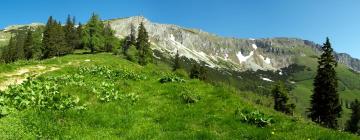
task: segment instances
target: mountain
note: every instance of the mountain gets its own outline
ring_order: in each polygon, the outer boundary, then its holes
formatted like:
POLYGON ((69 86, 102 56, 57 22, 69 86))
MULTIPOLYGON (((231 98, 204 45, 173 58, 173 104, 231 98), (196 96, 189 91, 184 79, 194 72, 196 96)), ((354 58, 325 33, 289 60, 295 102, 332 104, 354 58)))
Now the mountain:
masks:
MULTIPOLYGON (((200 30, 184 28, 176 25, 154 23, 141 16, 134 16, 134 17, 114 19, 110 20, 109 21, 116 34, 120 39, 130 34, 131 26, 135 26, 136 29, 140 22, 144 22, 150 36, 150 40, 154 46, 154 49, 159 51, 164 54, 171 54, 166 56, 168 57, 174 56, 177 50, 179 50, 180 55, 190 59, 206 62, 209 67, 216 68, 225 68, 239 71, 252 70, 279 70, 292 64, 296 63, 297 59, 303 59, 300 57, 315 57, 321 53, 320 48, 322 46, 311 41, 294 38, 280 38, 250 39, 227 38, 208 33, 200 30)), ((345 53, 336 53, 336 57, 339 63, 343 64, 355 71, 360 71, 360 60, 345 53)), ((13 30, 20 29, 25 26, 41 26, 44 24, 38 23, 34 23, 29 25, 16 25, 10 26, 1 31, 0 32, 0 45, 7 41, 9 38, 9 35, 5 33, 13 30)))
MULTIPOLYGON (((312 57, 320 54, 320 48, 321 46, 310 41, 293 38, 278 38, 256 39, 248 39, 226 38, 222 37, 199 30, 183 28, 176 25, 162 24, 154 23, 145 18, 140 16, 126 18, 109 20, 111 25, 119 37, 124 37, 130 34, 130 29, 132 25, 136 27, 140 22, 144 22, 155 49, 166 54, 175 55, 176 51, 179 50, 180 55, 199 61, 205 61, 209 67, 218 68, 228 68, 241 71, 248 70, 279 70, 290 65, 295 63, 297 59, 301 59, 301 57, 312 57)), ((360 71, 360 60, 343 53, 336 54, 336 55, 339 62, 356 71, 360 71)))

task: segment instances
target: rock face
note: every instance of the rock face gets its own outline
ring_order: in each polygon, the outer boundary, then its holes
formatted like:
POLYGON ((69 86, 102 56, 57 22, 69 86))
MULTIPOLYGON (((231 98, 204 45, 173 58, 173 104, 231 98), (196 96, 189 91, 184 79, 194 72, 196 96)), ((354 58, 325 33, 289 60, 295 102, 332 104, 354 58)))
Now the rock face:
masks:
POLYGON ((345 53, 338 53, 337 55, 336 53, 336 58, 338 62, 344 64, 353 70, 360 72, 360 60, 355 58, 353 58, 349 55, 345 53))
MULTIPOLYGON (((200 30, 183 28, 175 25, 153 23, 144 17, 136 16, 138 17, 133 17, 109 20, 112 27, 115 30, 118 37, 122 38, 130 34, 131 26, 137 27, 141 22, 143 22, 150 36, 150 40, 155 47, 152 48, 173 57, 178 49, 180 55, 193 59, 199 62, 201 61, 205 62, 209 67, 220 68, 229 68, 242 71, 245 70, 278 70, 281 68, 286 67, 293 63, 297 57, 301 57, 309 55, 318 55, 321 53, 320 48, 321 46, 310 41, 292 38, 253 39, 246 39, 226 38, 217 36, 200 30)), ((360 64, 359 60, 352 58, 348 55, 344 54, 337 54, 338 61, 357 71, 360 71, 360 64)))

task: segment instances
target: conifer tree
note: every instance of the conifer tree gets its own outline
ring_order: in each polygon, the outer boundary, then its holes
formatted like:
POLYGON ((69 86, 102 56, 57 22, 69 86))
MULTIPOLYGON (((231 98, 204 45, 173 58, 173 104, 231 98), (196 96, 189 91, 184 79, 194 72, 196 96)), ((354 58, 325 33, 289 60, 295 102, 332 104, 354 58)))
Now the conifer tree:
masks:
POLYGON ((80 23, 79 23, 77 28, 76 29, 77 34, 78 38, 78 42, 76 47, 75 45, 75 49, 83 49, 84 47, 82 40, 83 36, 82 37, 83 33, 82 35, 83 31, 83 25, 80 23))
POLYGON ((64 55, 70 52, 69 47, 68 49, 67 44, 65 38, 65 34, 60 22, 58 22, 51 17, 53 16, 50 16, 44 30, 42 43, 43 45, 43 59, 47 58, 51 58, 51 57, 64 55))
POLYGON ((130 36, 129 34, 130 39, 129 37, 130 44, 128 45, 132 45, 136 46, 136 30, 134 25, 132 24, 131 23, 130 36))
POLYGON ((201 63, 200 65, 196 63, 194 64, 193 65, 190 71, 190 76, 188 76, 192 79, 195 79, 206 80, 206 75, 207 71, 206 70, 205 65, 202 61, 202 65, 201 63))
POLYGON ((75 27, 75 17, 72 18, 72 20, 70 15, 68 15, 66 23, 64 27, 65 37, 65 39, 67 44, 66 49, 69 53, 72 52, 79 43, 79 37, 77 33, 77 29, 75 27))
POLYGON ((280 112, 282 112, 288 114, 292 114, 294 109, 295 109, 295 104, 288 104, 289 97, 288 96, 288 92, 283 82, 278 82, 273 88, 271 93, 274 99, 274 109, 280 112))
POLYGON ((138 63, 141 65, 145 65, 152 61, 152 51, 150 47, 149 37, 147 32, 145 28, 143 23, 141 23, 138 30, 138 35, 136 47, 138 51, 138 63))
POLYGON ((116 31, 112 30, 110 23, 108 22, 104 28, 104 33, 103 31, 104 37, 104 41, 105 39, 104 46, 105 44, 104 48, 106 52, 112 52, 115 48, 118 43, 116 42, 118 41, 116 37, 115 36, 115 32, 116 31))
POLYGON ((318 65, 317 74, 313 83, 314 87, 313 94, 311 97, 311 106, 308 111, 310 112, 309 116, 313 121, 322 125, 329 128, 337 128, 338 124, 337 125, 337 120, 341 115, 342 108, 339 102, 339 95, 337 89, 338 85, 335 68, 337 66, 337 62, 333 54, 334 53, 330 43, 329 38, 327 38, 322 48, 323 53, 322 54, 318 61, 318 65))
POLYGON ((15 39, 12 35, 9 41, 8 45, 7 45, 3 47, 1 52, 2 54, 1 56, 3 61, 6 63, 10 63, 15 61, 15 56, 14 58, 16 51, 13 49, 17 46, 14 45, 16 44, 15 39))
POLYGON ((180 60, 179 51, 177 51, 176 55, 175 55, 173 67, 173 71, 177 71, 175 70, 180 69, 180 60))
POLYGON ((14 61, 26 59, 25 58, 24 46, 25 38, 26 36, 24 32, 20 31, 19 30, 16 34, 15 39, 15 47, 10 49, 15 52, 12 52, 15 58, 14 57, 14 61))
POLYGON ((25 40, 24 47, 25 59, 27 59, 28 60, 33 58, 34 53, 33 51, 34 47, 34 43, 33 33, 30 28, 27 32, 27 35, 25 40))
POLYGON ((357 134, 359 134, 360 132, 360 102, 356 99, 355 101, 351 103, 351 108, 352 112, 350 120, 347 121, 346 129, 345 130, 352 133, 357 134))
POLYGON ((97 15, 93 13, 93 14, 83 30, 82 39, 82 41, 85 47, 90 49, 92 54, 93 53, 96 51, 99 51, 104 50, 104 38, 103 36, 104 26, 98 15, 97 15))

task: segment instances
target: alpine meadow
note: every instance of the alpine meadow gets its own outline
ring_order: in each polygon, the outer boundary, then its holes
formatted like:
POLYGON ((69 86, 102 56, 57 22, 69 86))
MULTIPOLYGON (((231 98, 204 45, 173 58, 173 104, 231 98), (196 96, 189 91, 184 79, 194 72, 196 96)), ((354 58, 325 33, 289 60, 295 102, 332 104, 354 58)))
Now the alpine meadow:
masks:
POLYGON ((20 7, 7 8, 1 9, 0 34, 0 139, 138 139, 142 140, 153 139, 175 140, 179 139, 262 140, 360 140, 360 60, 355 48, 347 47, 343 37, 357 42, 351 35, 360 33, 360 27, 338 21, 339 15, 333 14, 325 17, 333 17, 331 21, 315 16, 327 12, 332 13, 330 8, 337 7, 341 12, 341 5, 353 10, 350 15, 345 9, 341 18, 353 19, 350 23, 360 23, 359 19, 355 20, 360 11, 344 2, 288 2, 277 0, 273 2, 255 1, 221 1, 173 2, 156 0, 152 3, 142 0, 134 2, 125 0, 119 1, 90 2, 82 0, 74 2, 69 0, 54 3, 42 0, 34 0, 30 2, 15 0, 19 2, 5 1, 4 6, 19 5, 35 11, 19 12, 20 7), (251 5, 267 5, 268 11, 246 12, 251 5), (305 11, 294 11, 300 9, 295 4, 308 6, 301 8, 305 11), (314 14, 306 12, 319 8, 323 11, 315 10, 314 14), (338 32, 341 25, 344 32, 338 32), (344 50, 351 54, 339 53, 344 50), (202 30, 207 29, 216 34, 202 30), (308 27, 310 22, 314 28, 308 27), (7 15, 10 10, 13 14, 7 15))

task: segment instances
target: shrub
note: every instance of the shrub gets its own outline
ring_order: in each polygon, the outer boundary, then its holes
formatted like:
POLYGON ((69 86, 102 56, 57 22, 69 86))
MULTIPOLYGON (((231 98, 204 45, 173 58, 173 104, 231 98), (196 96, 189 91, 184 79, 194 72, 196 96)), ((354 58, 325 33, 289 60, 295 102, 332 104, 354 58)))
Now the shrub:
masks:
POLYGON ((240 120, 245 123, 251 124, 252 125, 256 125, 258 127, 265 127, 270 125, 275 122, 274 121, 273 118, 264 114, 259 111, 253 111, 248 109, 244 109, 240 111, 238 108, 235 112, 236 117, 240 117, 240 120))
POLYGON ((161 83, 174 82, 185 82, 185 80, 181 78, 174 75, 167 75, 159 79, 160 84, 161 83))
POLYGON ((181 98, 184 103, 188 104, 192 104, 197 102, 201 99, 199 95, 189 92, 191 91, 186 90, 181 94, 181 98))

